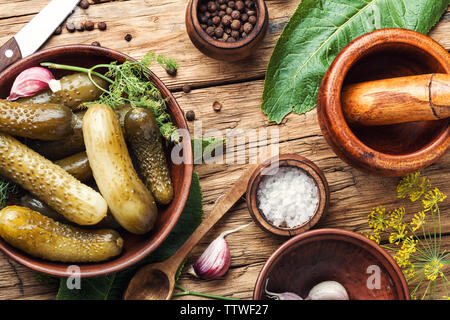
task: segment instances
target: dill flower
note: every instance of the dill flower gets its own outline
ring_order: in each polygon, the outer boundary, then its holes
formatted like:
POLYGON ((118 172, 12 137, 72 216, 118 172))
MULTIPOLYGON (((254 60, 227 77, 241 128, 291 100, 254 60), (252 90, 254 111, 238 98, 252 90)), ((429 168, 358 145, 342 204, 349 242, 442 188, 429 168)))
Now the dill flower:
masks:
POLYGON ((444 265, 439 259, 435 258, 434 258, 427 264, 425 264, 424 269, 424 274, 426 275, 427 279, 431 281, 435 281, 436 280, 438 276, 443 277, 444 277, 444 275, 442 269, 444 265))
POLYGON ((394 228, 393 232, 391 232, 389 238, 389 242, 392 244, 398 244, 405 239, 408 232, 406 229, 406 225, 404 224, 400 225, 399 225, 394 228))
POLYGON ((412 202, 416 201, 431 188, 431 184, 428 178, 420 177, 420 173, 419 171, 411 173, 406 176, 402 178, 397 187, 397 193, 399 198, 404 198, 409 197, 412 202))
POLYGON ((424 208, 425 211, 428 211, 437 212, 438 206, 438 202, 441 202, 445 200, 447 196, 442 193, 438 188, 434 188, 436 189, 430 191, 426 193, 423 200, 422 201, 424 208))
POLYGON ((421 228, 425 221, 426 216, 425 211, 424 212, 423 210, 418 213, 414 215, 411 221, 411 223, 412 231, 414 232, 420 228, 421 228))
POLYGON ((394 228, 397 228, 403 225, 404 225, 405 208, 398 208, 400 209, 396 209, 390 214, 390 218, 389 225, 394 228))
POLYGON ((386 213, 386 209, 382 206, 378 206, 369 214, 368 219, 369 227, 373 229, 375 231, 383 231, 388 227, 389 223, 388 216, 386 213))

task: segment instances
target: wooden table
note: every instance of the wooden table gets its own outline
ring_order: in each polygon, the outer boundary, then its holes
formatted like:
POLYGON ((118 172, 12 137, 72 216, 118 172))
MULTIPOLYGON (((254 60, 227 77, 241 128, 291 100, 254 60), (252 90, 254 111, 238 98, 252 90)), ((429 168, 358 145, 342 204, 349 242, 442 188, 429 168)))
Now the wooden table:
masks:
MULTIPOLYGON (((185 30, 184 17, 187 0, 146 0, 112 1, 104 0, 86 10, 77 9, 69 20, 89 19, 95 22, 103 21, 107 22, 107 31, 99 30, 69 33, 64 29, 62 34, 51 38, 44 47, 75 43, 88 44, 98 40, 103 46, 115 49, 136 58, 141 58, 150 50, 176 58, 180 66, 176 77, 171 77, 158 67, 152 69, 170 87, 183 110, 195 110, 196 118, 203 121, 203 130, 214 129, 224 132, 227 128, 249 130, 274 126, 260 110, 262 92, 266 66, 277 39, 300 0, 266 0, 270 17, 268 32, 262 45, 252 57, 236 64, 213 60, 200 53, 190 41, 185 30), (212 110, 213 101, 219 101, 224 106, 218 114, 212 110), (190 84, 194 90, 185 94, 181 89, 184 84, 190 84), (130 42, 124 41, 124 36, 129 33, 133 37, 130 42)), ((278 127, 280 134, 279 146, 282 153, 291 152, 307 157, 323 169, 331 189, 331 205, 326 216, 320 223, 319 227, 341 228, 358 232, 367 230, 367 216, 374 206, 382 204, 391 209, 407 203, 396 198, 395 190, 398 179, 370 176, 352 168, 338 158, 328 146, 320 131, 315 110, 303 115, 290 114, 278 127)), ((232 257, 230 270, 224 278, 207 282, 197 280, 186 274, 182 274, 180 284, 191 290, 230 296, 243 299, 250 299, 257 276, 266 260, 286 239, 276 237, 264 232, 253 223, 245 229, 227 237, 232 257)), ((0 254, 0 299, 55 299, 56 287, 43 284, 36 280, 37 273, 11 260, 0 254)), ((209 211, 215 200, 229 188, 244 169, 245 165, 203 164, 195 167, 200 176, 204 197, 205 216, 209 211)), ((49 2, 39 0, 0 0, 0 43, 4 43, 49 2)), ((223 231, 252 221, 244 201, 240 201, 219 223, 194 250, 191 256, 198 257, 208 244, 223 231)), ((450 195, 450 156, 448 155, 422 172, 445 193, 450 195)), ((450 50, 450 10, 429 35, 450 50)), ((450 201, 446 200, 442 207, 443 240, 446 248, 450 250, 450 201)), ((444 294, 444 287, 437 287, 437 293, 444 294)), ((185 299, 194 298, 186 295, 185 299)))

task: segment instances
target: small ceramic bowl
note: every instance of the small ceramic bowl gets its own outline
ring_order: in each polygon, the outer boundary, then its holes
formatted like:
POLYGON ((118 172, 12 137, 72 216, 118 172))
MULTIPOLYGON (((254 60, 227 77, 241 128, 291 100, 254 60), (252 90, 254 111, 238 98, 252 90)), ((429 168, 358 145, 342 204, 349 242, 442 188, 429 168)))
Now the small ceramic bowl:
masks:
POLYGON ((193 44, 203 53, 208 56, 218 60, 235 61, 240 60, 255 52, 255 50, 260 44, 266 33, 269 19, 267 7, 264 0, 255 0, 257 15, 257 21, 252 30, 246 37, 235 42, 225 42, 217 40, 207 34, 201 27, 197 13, 201 0, 190 0, 186 10, 185 22, 187 32, 193 44))
MULTIPOLYGON (((182 160, 180 164, 173 164, 168 156, 169 169, 174 187, 174 197, 171 203, 167 206, 160 208, 154 228, 148 233, 144 235, 135 235, 127 232, 122 229, 118 230, 124 240, 124 248, 120 255, 110 260, 97 263, 85 263, 79 264, 81 277, 99 276, 121 270, 141 260, 158 247, 169 234, 177 222, 183 210, 189 193, 193 171, 191 140, 187 138, 182 140, 182 160)), ((69 45, 56 47, 40 51, 12 65, 0 73, 0 97, 5 98, 8 94, 14 80, 21 71, 34 66, 38 66, 42 62, 52 62, 83 67, 91 67, 97 64, 109 63, 113 61, 120 63, 133 59, 119 52, 102 47, 82 45, 69 45)), ((56 276, 71 276, 73 272, 67 267, 74 264, 53 262, 35 258, 11 246, 0 238, 0 249, 11 258, 34 270, 56 276)), ((150 72, 149 81, 153 82, 167 100, 169 112, 175 125, 179 128, 188 132, 188 127, 182 112, 177 102, 169 90, 154 74, 150 72)), ((51 70, 57 79, 71 72, 60 70, 51 70)))
POLYGON ((435 73, 450 73, 450 55, 444 48, 430 38, 417 32, 401 29, 381 29, 357 38, 341 51, 329 68, 322 81, 318 96, 318 119, 324 137, 337 155, 352 166, 372 174, 384 176, 400 176, 421 169, 434 163, 444 155, 450 147, 450 119, 424 121, 382 126, 353 126, 348 124, 343 114, 341 103, 341 91, 345 85, 368 81, 415 75, 435 73))
POLYGON ((267 290, 275 293, 290 292, 295 293, 305 299, 312 287, 321 282, 330 280, 339 282, 346 290, 350 300, 409 300, 410 296, 407 284, 402 272, 391 256, 383 249, 373 241, 353 232, 339 229, 319 229, 306 232, 290 239, 283 244, 272 254, 263 267, 257 279, 253 296, 255 300, 269 299, 265 294, 266 284, 267 290))
MULTIPOLYGON (((293 236, 304 232, 315 226, 324 214, 329 204, 330 193, 327 181, 321 169, 311 161, 304 157, 293 154, 284 154, 269 159, 261 164, 256 168, 249 181, 246 193, 246 198, 248 209, 253 219, 262 229, 277 235, 284 236, 293 236), (318 203, 314 213, 309 220, 298 226, 290 228, 277 226, 271 223, 261 211, 258 205, 257 194, 258 186, 265 175, 269 174, 278 168, 286 166, 290 166, 301 169, 313 179, 318 189, 318 203)), ((299 193, 298 197, 301 197, 301 193, 299 193)))

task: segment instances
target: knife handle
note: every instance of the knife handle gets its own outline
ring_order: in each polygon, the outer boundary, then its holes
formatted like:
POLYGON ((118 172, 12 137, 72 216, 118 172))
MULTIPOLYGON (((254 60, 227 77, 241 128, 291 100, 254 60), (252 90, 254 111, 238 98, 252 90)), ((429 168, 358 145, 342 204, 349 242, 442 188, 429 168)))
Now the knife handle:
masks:
POLYGON ((4 45, 0 47, 0 72, 7 68, 8 66, 22 58, 20 49, 15 39, 11 37, 11 39, 7 41, 4 45))

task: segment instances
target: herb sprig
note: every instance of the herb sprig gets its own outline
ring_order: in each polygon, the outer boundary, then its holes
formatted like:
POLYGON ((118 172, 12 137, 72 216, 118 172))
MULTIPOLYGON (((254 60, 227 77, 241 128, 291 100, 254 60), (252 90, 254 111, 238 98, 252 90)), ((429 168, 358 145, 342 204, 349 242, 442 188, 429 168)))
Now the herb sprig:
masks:
POLYGON ((167 100, 163 97, 158 89, 152 82, 147 80, 152 75, 148 67, 154 62, 158 62, 165 70, 179 68, 175 61, 162 55, 157 55, 152 52, 148 52, 141 61, 126 61, 120 65, 115 62, 107 64, 98 64, 89 69, 75 66, 65 65, 47 62, 40 64, 51 69, 61 69, 87 73, 92 83, 99 88, 103 92, 97 101, 86 103, 86 106, 99 103, 105 104, 113 108, 117 108, 126 105, 133 107, 144 107, 150 109, 154 113, 162 135, 167 141, 180 142, 180 136, 177 132, 177 128, 172 122, 170 116, 167 111, 167 100), (106 89, 97 84, 93 76, 96 76, 106 81, 111 85, 106 89), (95 70, 105 68, 107 69, 104 75, 95 70))

